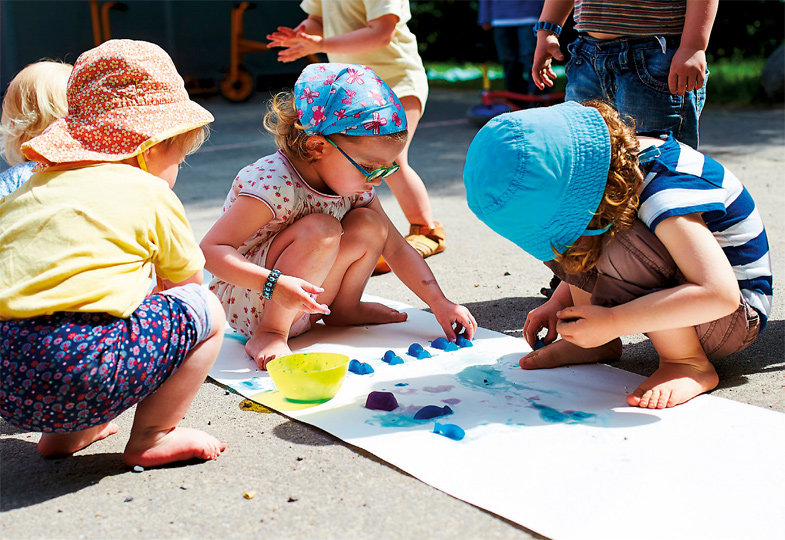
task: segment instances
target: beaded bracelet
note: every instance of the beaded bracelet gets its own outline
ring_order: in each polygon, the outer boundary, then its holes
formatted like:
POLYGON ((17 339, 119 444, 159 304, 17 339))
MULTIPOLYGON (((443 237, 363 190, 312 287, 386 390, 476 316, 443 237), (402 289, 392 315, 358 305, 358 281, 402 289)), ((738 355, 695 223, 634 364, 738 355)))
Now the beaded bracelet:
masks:
POLYGON ((554 34, 559 38, 562 31, 562 27, 557 24, 546 21, 538 21, 533 27, 533 32, 536 37, 538 30, 545 30, 550 32, 554 34))
POLYGON ((281 274, 280 270, 274 269, 270 271, 270 272, 265 282, 262 292, 262 296, 266 299, 271 299, 274 288, 281 274))

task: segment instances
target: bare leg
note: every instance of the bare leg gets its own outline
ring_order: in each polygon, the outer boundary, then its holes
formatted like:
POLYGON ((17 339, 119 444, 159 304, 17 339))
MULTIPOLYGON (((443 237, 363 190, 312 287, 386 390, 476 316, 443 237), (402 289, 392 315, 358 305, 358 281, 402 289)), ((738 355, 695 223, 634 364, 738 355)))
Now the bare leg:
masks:
POLYGON ((411 142, 422 114, 422 109, 419 99, 413 96, 408 96, 400 99, 405 111, 409 135, 405 147, 396 160, 400 167, 399 171, 386 181, 409 223, 424 225, 433 229, 434 225, 430 203, 425 185, 417 173, 408 163, 408 153, 411 142))
POLYGON ((408 315, 378 303, 361 302, 360 299, 376 262, 386 241, 388 232, 385 221, 373 210, 360 208, 352 211, 345 216, 342 222, 344 233, 341 239, 338 256, 324 283, 325 292, 318 298, 321 302, 330 305, 331 314, 323 319, 326 324, 337 325, 378 324, 404 321, 408 315))
MULTIPOLYGON (((532 352, 520 359, 519 364, 523 369, 534 369, 551 368, 566 365, 581 364, 617 360, 622 355, 622 342, 617 338, 601 346, 592 348, 583 348, 562 339, 554 342, 536 351, 532 352)), ((570 290, 574 305, 586 305, 590 303, 591 294, 571 285, 570 290)))
POLYGON ((112 435, 118 431, 118 426, 110 421, 88 429, 76 432, 68 433, 43 433, 37 447, 39 454, 45 457, 52 457, 69 455, 84 448, 97 441, 112 435))
MULTIPOLYGON (((339 221, 327 214, 311 214, 300 219, 277 235, 271 246, 265 263, 268 268, 278 268, 283 274, 296 276, 316 285, 322 285, 337 257, 341 240, 342 229, 339 221)), ((301 312, 284 308, 274 302, 265 302, 264 312, 262 318, 245 347, 246 351, 256 362, 260 369, 265 369, 267 363, 275 357, 285 355, 291 352, 288 346, 289 331, 294 320, 300 316, 301 312)))
POLYGON ((659 368, 631 394, 627 398, 627 403, 631 406, 653 409, 661 409, 678 405, 715 388, 719 381, 716 371, 703 350, 694 327, 683 328, 649 333, 648 335, 660 358, 659 368))
POLYGON ((223 338, 224 314, 219 300, 210 294, 210 308, 214 322, 211 334, 190 352, 180 367, 151 395, 138 404, 129 440, 124 453, 124 461, 129 465, 153 466, 196 458, 201 459, 216 459, 226 446, 223 442, 199 430, 176 426, 184 416, 200 386, 204 381, 219 352, 223 338))

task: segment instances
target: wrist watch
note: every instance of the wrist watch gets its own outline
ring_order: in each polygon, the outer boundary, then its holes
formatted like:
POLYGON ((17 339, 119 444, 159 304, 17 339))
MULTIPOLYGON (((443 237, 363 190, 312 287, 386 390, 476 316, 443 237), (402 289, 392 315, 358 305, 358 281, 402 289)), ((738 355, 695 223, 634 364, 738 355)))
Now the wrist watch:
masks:
POLYGON ((562 31, 562 27, 557 24, 546 21, 538 21, 533 27, 533 32, 536 37, 538 30, 545 30, 550 32, 554 34, 559 38, 562 31))

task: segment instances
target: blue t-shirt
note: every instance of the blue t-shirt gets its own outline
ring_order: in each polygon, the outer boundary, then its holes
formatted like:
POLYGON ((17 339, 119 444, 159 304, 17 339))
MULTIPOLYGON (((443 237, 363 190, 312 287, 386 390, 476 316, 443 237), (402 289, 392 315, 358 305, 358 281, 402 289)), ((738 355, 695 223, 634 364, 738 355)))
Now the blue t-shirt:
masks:
POLYGON ((640 198, 638 216, 653 232, 661 221, 669 217, 699 213, 726 255, 733 269, 743 297, 761 314, 761 330, 765 325, 772 306, 772 273, 769 247, 764 226, 753 199, 737 177, 721 164, 686 145, 680 143, 671 134, 660 148, 660 156, 644 165, 646 176, 640 198))
POLYGON ((23 162, 12 167, 0 173, 0 199, 15 191, 31 177, 33 173, 32 171, 37 162, 23 162))

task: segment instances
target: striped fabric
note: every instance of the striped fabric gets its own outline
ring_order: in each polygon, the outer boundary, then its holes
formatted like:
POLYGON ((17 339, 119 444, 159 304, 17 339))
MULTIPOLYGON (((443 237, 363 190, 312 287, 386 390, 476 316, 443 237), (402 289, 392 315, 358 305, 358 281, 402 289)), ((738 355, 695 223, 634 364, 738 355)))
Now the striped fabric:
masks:
POLYGON ((684 24, 686 7, 686 0, 575 0, 574 17, 576 30, 580 32, 595 32, 628 36, 652 36, 682 33, 684 24))
POLYGON ((743 297, 761 314, 761 329, 765 326, 772 302, 772 273, 769 247, 764 226, 753 199, 736 176, 719 163, 670 137, 660 148, 661 156, 650 163, 640 199, 639 218, 653 231, 662 220, 674 216, 701 213, 704 221, 725 253, 733 269, 743 297))

